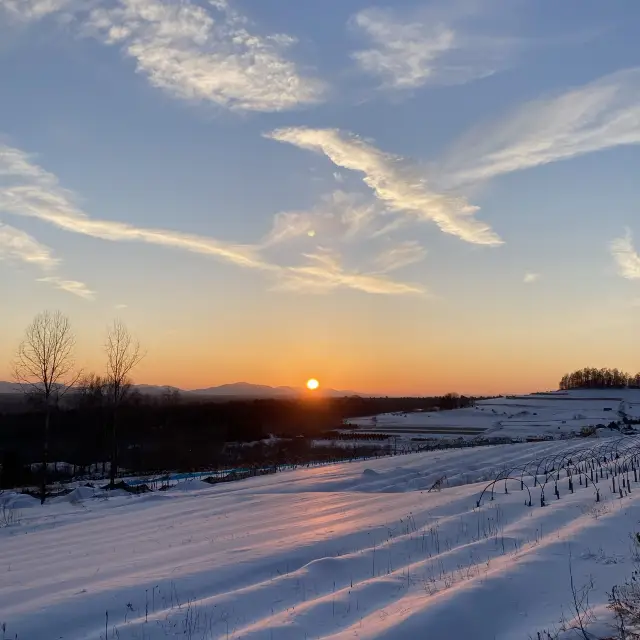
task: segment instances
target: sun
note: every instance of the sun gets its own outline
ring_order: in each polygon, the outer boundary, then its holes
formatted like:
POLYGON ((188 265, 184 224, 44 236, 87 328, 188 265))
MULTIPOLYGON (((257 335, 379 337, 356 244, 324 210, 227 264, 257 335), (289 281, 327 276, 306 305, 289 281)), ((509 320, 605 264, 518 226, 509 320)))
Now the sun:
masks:
POLYGON ((309 390, 315 390, 319 388, 319 381, 316 379, 312 378, 307 381, 306 385, 309 390))

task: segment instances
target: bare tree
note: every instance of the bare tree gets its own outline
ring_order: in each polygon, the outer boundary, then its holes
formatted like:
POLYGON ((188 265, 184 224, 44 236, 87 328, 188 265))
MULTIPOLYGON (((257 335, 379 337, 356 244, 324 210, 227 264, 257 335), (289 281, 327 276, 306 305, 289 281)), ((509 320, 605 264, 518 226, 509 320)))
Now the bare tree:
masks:
POLYGON ((25 331, 25 335, 18 348, 13 365, 14 379, 28 395, 40 401, 45 411, 45 418, 43 448, 43 462, 41 492, 41 503, 45 502, 47 466, 49 450, 49 438, 51 410, 61 396, 74 386, 80 376, 75 371, 75 362, 73 354, 75 346, 75 339, 68 318, 59 312, 50 312, 46 311, 37 315, 25 331))
POLYGON ((116 478, 118 453, 117 440, 117 425, 118 411, 123 401, 127 396, 131 387, 130 373, 140 362, 144 358, 145 354, 141 349, 139 342, 133 338, 125 325, 120 320, 116 320, 109 329, 105 346, 107 361, 106 379, 108 387, 108 395, 112 408, 112 449, 110 473, 110 486, 114 487, 116 478))
POLYGON ((104 398, 107 392, 107 381, 102 377, 94 373, 88 373, 79 379, 77 385, 78 395, 77 402, 78 406, 84 408, 88 407, 93 408, 102 406, 104 402, 104 398))

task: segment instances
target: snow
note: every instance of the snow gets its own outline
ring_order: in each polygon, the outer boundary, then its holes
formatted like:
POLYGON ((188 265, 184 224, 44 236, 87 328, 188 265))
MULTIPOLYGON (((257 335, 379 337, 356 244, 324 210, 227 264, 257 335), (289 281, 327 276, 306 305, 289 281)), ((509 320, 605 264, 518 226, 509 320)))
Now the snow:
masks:
POLYGON ((199 490, 211 488, 211 484, 199 479, 189 479, 178 483, 170 488, 169 491, 180 491, 182 492, 199 490))
POLYGON ((500 437, 504 438, 523 439, 533 436, 563 436, 579 433, 582 428, 620 421, 620 410, 631 418, 640 419, 640 389, 616 389, 612 390, 582 390, 504 397, 479 401, 475 407, 447 411, 386 414, 370 417, 348 420, 349 424, 359 427, 359 431, 393 434, 402 438, 421 437, 435 438, 460 437, 464 439, 500 437))
MULTIPOLYGON (((527 492, 512 481, 507 495, 499 482, 494 500, 475 507, 481 492, 498 471, 554 454, 578 459, 587 448, 617 440, 579 439, 430 452, 302 469, 211 487, 196 479, 180 483, 170 491, 96 498, 89 487, 41 506, 34 499, 14 493, 0 495, 0 503, 13 510, 16 521, 0 528, 0 620, 6 624, 6 637, 93 640, 108 638, 160 640, 166 638, 291 640, 318 638, 513 640, 553 627, 570 608, 569 559, 579 588, 593 577, 594 591, 589 598, 603 624, 607 592, 632 572, 629 534, 636 531, 640 517, 640 483, 623 499, 612 494, 606 479, 599 483, 603 501, 596 503, 592 486, 577 486, 571 495, 564 475, 559 484, 561 498, 557 500, 548 487, 547 507, 538 506, 539 488, 532 488, 533 507, 525 506, 527 492), (441 478, 442 491, 428 491, 441 478)), ((640 439, 626 438, 624 446, 640 445, 640 439)))

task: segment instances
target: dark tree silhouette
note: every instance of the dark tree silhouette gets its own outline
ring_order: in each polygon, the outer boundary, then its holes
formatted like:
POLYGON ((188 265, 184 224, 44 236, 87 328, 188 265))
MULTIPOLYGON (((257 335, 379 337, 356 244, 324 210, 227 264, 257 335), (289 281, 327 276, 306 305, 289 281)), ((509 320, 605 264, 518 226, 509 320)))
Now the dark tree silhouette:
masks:
POLYGON ((37 315, 26 330, 24 338, 18 348, 13 366, 14 378, 26 393, 44 408, 44 419, 43 455, 41 488, 41 503, 45 502, 50 429, 51 411, 61 395, 67 392, 78 380, 79 374, 74 373, 75 362, 73 356, 75 341, 68 318, 58 312, 53 313, 46 311, 37 315))
POLYGON ((563 376, 559 384, 560 390, 599 388, 599 389, 616 388, 636 387, 640 388, 640 373, 635 375, 631 375, 616 368, 612 369, 604 368, 599 369, 586 367, 563 376))
POLYGON ((118 456, 118 437, 117 433, 118 415, 120 407, 131 390, 131 382, 129 378, 131 371, 138 365, 145 355, 141 350, 140 345, 131 335, 125 325, 117 319, 109 329, 105 346, 107 358, 107 394, 112 410, 112 450, 110 476, 110 487, 114 486, 117 472, 118 456))

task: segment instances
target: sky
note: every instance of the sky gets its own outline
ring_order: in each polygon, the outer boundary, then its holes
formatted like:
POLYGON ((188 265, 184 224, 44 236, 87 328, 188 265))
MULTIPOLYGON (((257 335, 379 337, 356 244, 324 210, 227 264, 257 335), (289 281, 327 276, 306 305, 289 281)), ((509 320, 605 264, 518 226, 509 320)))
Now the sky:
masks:
POLYGON ((564 372, 585 366, 614 366, 634 372, 640 369, 640 182, 640 47, 636 46, 640 4, 635 0, 541 2, 537 0, 306 0, 0 0, 0 301, 0 379, 11 379, 11 359, 26 327, 40 310, 59 310, 68 316, 77 336, 76 361, 85 371, 103 371, 106 326, 119 317, 141 341, 147 355, 134 374, 135 382, 198 388, 239 381, 297 387, 313 376, 326 387, 392 395, 457 392, 487 394, 553 389, 564 372))

